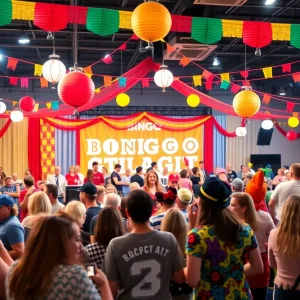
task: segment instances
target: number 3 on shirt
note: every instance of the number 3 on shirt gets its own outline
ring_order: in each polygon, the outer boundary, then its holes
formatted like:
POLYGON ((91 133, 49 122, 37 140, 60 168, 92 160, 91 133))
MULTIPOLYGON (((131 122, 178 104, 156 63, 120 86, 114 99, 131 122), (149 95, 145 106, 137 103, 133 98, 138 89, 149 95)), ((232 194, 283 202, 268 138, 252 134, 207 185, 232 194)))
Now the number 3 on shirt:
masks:
POLYGON ((161 281, 159 277, 158 276, 161 270, 161 266, 156 260, 152 259, 152 260, 143 261, 139 262, 135 262, 131 267, 131 275, 133 276, 140 275, 142 274, 142 270, 148 269, 149 271, 146 275, 132 290, 132 297, 136 298, 154 296, 160 290, 161 286, 161 281), (149 285, 149 288, 145 288, 145 284, 148 287, 149 285))

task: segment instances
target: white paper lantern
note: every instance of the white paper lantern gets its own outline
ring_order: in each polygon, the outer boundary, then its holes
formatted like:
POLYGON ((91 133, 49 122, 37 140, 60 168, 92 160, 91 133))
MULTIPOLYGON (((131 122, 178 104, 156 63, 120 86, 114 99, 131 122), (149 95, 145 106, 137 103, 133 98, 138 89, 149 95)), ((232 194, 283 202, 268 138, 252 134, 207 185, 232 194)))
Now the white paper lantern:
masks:
POLYGON ((266 130, 269 130, 273 128, 273 122, 270 120, 264 120, 261 125, 262 128, 266 130))
POLYGON ((160 68, 160 70, 155 73, 154 77, 154 81, 157 86, 162 88, 164 93, 166 91, 165 88, 169 87, 173 83, 174 77, 173 79, 173 74, 166 68, 169 68, 165 65, 161 65, 160 68))
POLYGON ((6 109, 6 104, 4 102, 0 102, 0 114, 1 114, 5 113, 6 109))
POLYGON ((18 123, 16 122, 21 122, 23 119, 24 118, 23 113, 21 110, 13 110, 10 114, 10 118, 12 121, 18 123))
POLYGON ((238 137, 242 137, 246 136, 247 132, 247 129, 244 127, 239 127, 237 128, 236 129, 236 134, 238 137))
POLYGON ((62 77, 66 74, 66 68, 64 64, 59 60, 60 56, 55 54, 53 54, 49 56, 49 60, 45 62, 42 68, 42 73, 44 78, 49 82, 55 84, 59 82, 62 77))

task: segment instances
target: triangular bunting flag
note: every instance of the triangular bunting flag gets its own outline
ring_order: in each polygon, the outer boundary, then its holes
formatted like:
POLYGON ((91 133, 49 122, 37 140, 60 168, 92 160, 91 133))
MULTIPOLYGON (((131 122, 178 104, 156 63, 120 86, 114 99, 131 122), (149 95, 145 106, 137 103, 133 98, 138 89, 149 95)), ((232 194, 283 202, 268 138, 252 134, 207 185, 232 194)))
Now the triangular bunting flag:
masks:
POLYGON ((250 81, 248 80, 243 80, 242 82, 243 86, 250 86, 250 81))
POLYGON ((180 77, 174 77, 174 81, 176 81, 180 80, 180 77))
POLYGON ((103 76, 104 84, 106 86, 111 86, 112 78, 112 76, 103 76))
POLYGON ((291 102, 287 102, 287 110, 288 112, 292 112, 294 108, 295 104, 296 103, 291 102))
POLYGON ((142 87, 145 88, 149 88, 150 82, 149 84, 149 79, 147 78, 143 78, 142 80, 141 78, 142 87))
POLYGON ((9 69, 14 71, 17 65, 19 60, 14 58, 8 58, 7 65, 7 69, 9 69))
POLYGON ((27 78, 21 78, 21 88, 28 88, 29 79, 27 78))
POLYGON ((111 64, 113 61, 111 55, 107 55, 101 60, 106 64, 111 64))
POLYGON ((52 101, 52 109, 56 111, 59 109, 59 105, 58 101, 54 101, 53 103, 52 101))
POLYGON ((131 40, 138 40, 139 39, 137 35, 135 34, 134 33, 131 37, 131 40))
POLYGON ((226 90, 227 90, 230 85, 230 82, 229 82, 225 80, 224 79, 221 83, 221 84, 220 88, 226 90))
POLYGON ((269 67, 261 69, 263 70, 264 76, 266 79, 271 78, 273 77, 272 68, 273 67, 269 67))
POLYGON ((39 108, 39 103, 36 103, 34 108, 33 111, 33 112, 37 112, 39 108))
POLYGON ((187 66, 191 61, 190 59, 184 56, 180 61, 179 64, 183 67, 187 66))
POLYGON ((230 82, 230 74, 228 73, 224 73, 220 74, 222 82, 223 80, 224 82, 224 80, 228 82, 230 82))
POLYGON ((236 84, 232 84, 231 91, 231 92, 235 94, 240 91, 241 87, 240 86, 236 84))
POLYGON ((244 78, 248 78, 249 76, 249 71, 247 70, 243 71, 240 71, 241 76, 244 78))
POLYGON ((119 48, 119 50, 126 50, 127 47, 127 43, 123 43, 119 48))
POLYGON ((209 80, 210 77, 214 76, 212 73, 206 70, 204 70, 202 74, 202 77, 206 79, 207 80, 209 80))
POLYGON ((51 102, 47 102, 49 103, 46 103, 46 107, 49 109, 51 109, 52 105, 51 102))
POLYGON ((47 88, 48 86, 48 81, 43 77, 41 77, 40 80, 40 84, 41 88, 47 88))
POLYGON ((202 76, 200 75, 197 75, 193 76, 193 82, 195 87, 198 86, 202 86, 202 80, 201 82, 202 76))
POLYGON ((96 94, 99 94, 101 90, 100 88, 96 88, 95 91, 96 94))
POLYGON ((291 71, 291 63, 286 63, 288 64, 283 64, 282 67, 282 72, 285 73, 290 73, 291 71))
POLYGON ((119 87, 126 87, 126 84, 127 78, 123 77, 119 77, 118 81, 119 83, 119 87))
POLYGON ((13 109, 14 108, 18 102, 17 101, 13 101, 12 104, 13 109))
POLYGON ((294 81, 296 82, 300 82, 300 72, 296 72, 298 73, 293 73, 292 76, 294 81))
POLYGON ((90 78, 91 78, 93 74, 92 67, 90 66, 88 66, 83 69, 85 74, 90 78))
POLYGON ((167 43, 166 42, 167 48, 167 52, 169 53, 174 51, 175 50, 174 47, 167 43))
POLYGON ((42 65, 36 64, 34 66, 34 76, 42 76, 42 65))
POLYGON ((9 77, 9 84, 15 86, 17 86, 19 78, 17 77, 9 77))
POLYGON ((264 94, 262 102, 267 105, 270 103, 271 97, 270 95, 266 94, 264 94))
POLYGON ((293 117, 299 118, 297 117, 299 117, 299 113, 297 112, 293 112, 293 117))

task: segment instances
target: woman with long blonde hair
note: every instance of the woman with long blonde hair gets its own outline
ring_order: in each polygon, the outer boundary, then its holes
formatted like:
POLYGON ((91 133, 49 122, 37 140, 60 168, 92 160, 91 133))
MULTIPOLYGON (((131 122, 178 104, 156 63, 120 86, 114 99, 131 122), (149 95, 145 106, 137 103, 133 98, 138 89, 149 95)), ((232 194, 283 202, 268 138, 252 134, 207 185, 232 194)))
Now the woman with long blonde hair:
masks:
POLYGON ((269 239, 268 249, 269 255, 269 263, 274 268, 278 270, 274 281, 275 285, 274 294, 274 300, 300 300, 300 196, 294 195, 287 199, 283 207, 280 224, 277 229, 272 230, 269 239))

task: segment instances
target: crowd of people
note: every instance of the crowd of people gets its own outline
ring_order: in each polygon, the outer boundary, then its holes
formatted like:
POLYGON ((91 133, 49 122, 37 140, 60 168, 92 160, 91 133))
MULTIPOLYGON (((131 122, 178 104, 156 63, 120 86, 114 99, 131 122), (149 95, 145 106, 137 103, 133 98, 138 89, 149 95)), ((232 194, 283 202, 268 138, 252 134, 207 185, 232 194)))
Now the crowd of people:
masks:
POLYGON ((255 172, 250 166, 241 166, 241 172, 235 172, 230 163, 224 168, 216 167, 212 173, 206 172, 204 162, 200 161, 198 167, 189 168, 188 164, 179 174, 169 172, 166 166, 160 172, 155 161, 146 171, 139 165, 132 176, 129 168, 121 175, 121 165, 117 163, 110 175, 104 166, 100 173, 98 163, 94 162, 85 177, 80 171, 80 166, 70 166, 68 174, 62 176, 60 166, 44 180, 35 180, 28 169, 20 180, 16 174, 7 175, 0 166, 0 299, 28 300, 33 299, 122 299, 175 299, 179 300, 202 299, 242 299, 267 300, 268 287, 272 286, 275 300, 300 300, 300 163, 293 164, 289 167, 280 168, 275 177, 270 165, 255 172), (65 188, 70 185, 78 186, 79 200, 68 199, 65 188))

